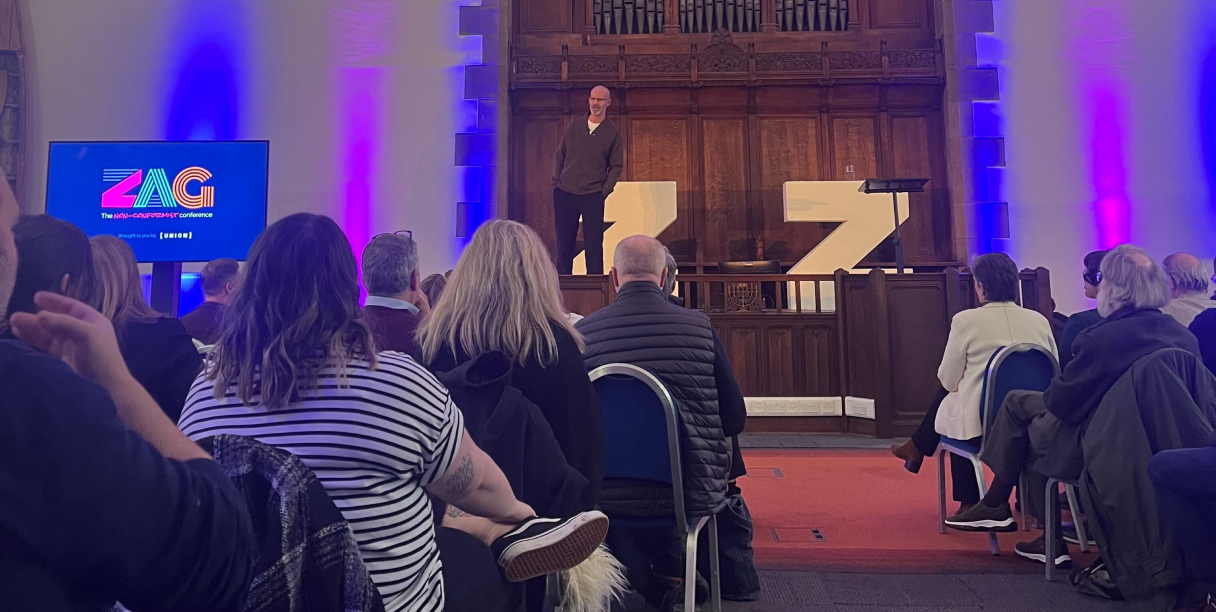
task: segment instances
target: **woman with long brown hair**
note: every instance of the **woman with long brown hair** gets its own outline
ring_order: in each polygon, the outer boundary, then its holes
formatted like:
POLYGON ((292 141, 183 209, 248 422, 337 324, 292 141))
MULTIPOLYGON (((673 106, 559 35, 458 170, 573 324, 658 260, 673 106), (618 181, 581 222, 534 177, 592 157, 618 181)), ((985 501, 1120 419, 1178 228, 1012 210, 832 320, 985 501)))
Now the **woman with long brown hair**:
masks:
POLYGON ((433 371, 446 372, 482 354, 494 351, 504 353, 513 365, 510 383, 541 410, 570 466, 590 481, 582 510, 595 507, 603 471, 603 438, 601 409, 582 358, 582 336, 575 330, 562 303, 557 272, 542 241, 533 230, 515 221, 495 220, 482 224, 466 247, 444 290, 443 297, 418 329, 418 338, 423 360, 433 371))
POLYGON ((125 362, 132 374, 153 397, 170 419, 176 421, 180 414, 190 386, 202 367, 202 359, 184 326, 176 319, 157 312, 145 302, 137 260, 130 246, 116 236, 102 235, 90 240, 99 293, 100 312, 112 321, 125 362))
POLYGON ((406 354, 378 351, 359 307, 358 271, 350 243, 336 223, 327 217, 302 213, 287 217, 270 226, 252 246, 244 279, 224 318, 224 327, 205 372, 194 383, 179 425, 188 436, 196 440, 220 434, 242 435, 292 453, 314 472, 350 525, 361 554, 388 612, 498 610, 510 602, 493 562, 494 555, 511 581, 568 568, 586 558, 602 540, 608 521, 599 513, 585 513, 566 520, 533 519, 533 510, 516 499, 500 469, 465 433, 462 414, 435 377, 406 354), (435 526, 427 492, 468 513, 495 521, 496 533, 472 535, 435 526))

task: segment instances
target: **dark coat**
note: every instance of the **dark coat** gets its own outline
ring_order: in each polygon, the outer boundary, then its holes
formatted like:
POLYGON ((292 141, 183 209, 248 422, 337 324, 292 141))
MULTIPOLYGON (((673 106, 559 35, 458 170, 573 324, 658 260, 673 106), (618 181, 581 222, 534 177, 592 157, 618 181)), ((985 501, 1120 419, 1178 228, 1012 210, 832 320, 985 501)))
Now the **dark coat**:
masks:
POLYGON ((244 497, 246 504, 254 513, 255 539, 258 545, 253 579, 241 612, 383 612, 384 604, 365 566, 347 522, 314 474, 298 458, 287 452, 240 436, 220 435, 199 441, 244 497))
POLYGON ((190 336, 206 345, 212 345, 216 343, 222 330, 222 321, 226 306, 216 302, 205 302, 179 319, 190 336))
POLYGON ((371 305, 364 308, 364 315, 373 333, 376 349, 396 351, 415 357, 419 355, 414 333, 422 320, 419 316, 407 310, 390 308, 382 306, 371 305))
POLYGON ((1210 371, 1216 373, 1216 309, 1209 309, 1196 316, 1189 328, 1198 340, 1204 362, 1210 371))
POLYGON ((1103 319, 1096 309, 1076 313, 1068 318, 1057 341, 1060 367, 1065 368, 1072 359, 1074 354, 1073 345, 1078 335, 1082 332, 1102 321, 1103 319))
POLYGON ((501 352, 489 352, 446 371, 435 371, 436 377, 447 389, 464 416, 465 428, 474 442, 494 460, 506 476, 516 497, 536 510, 541 516, 563 517, 594 508, 597 502, 594 491, 586 477, 569 465, 546 419, 537 406, 512 385, 512 368, 509 359, 501 352))
POLYGON ((1160 515, 1147 469, 1151 456, 1163 450, 1207 446, 1216 420, 1216 378, 1188 351, 1172 349, 1155 352, 1140 359, 1109 389, 1092 415, 1080 439, 1086 463, 1079 483, 1089 520, 1113 578, 1123 595, 1132 601, 1167 597, 1187 581, 1183 560, 1164 517, 1160 515))
MULTIPOLYGON (((691 515, 718 513, 725 503, 727 472, 730 455, 726 439, 742 431, 746 418, 742 395, 709 319, 704 313, 671 304, 656 284, 644 282, 631 282, 621 287, 614 303, 578 321, 577 328, 586 336, 586 364, 591 369, 611 363, 628 363, 644 368, 653 373, 667 386, 676 400, 681 419, 682 457, 687 512, 691 515)), ((613 501, 629 502, 624 498, 613 501)), ((656 500, 646 499, 647 505, 656 500)))
POLYGON ((178 319, 161 317, 150 323, 129 323, 117 331, 122 355, 132 375, 148 392, 171 420, 176 423, 180 417, 188 391, 202 368, 203 361, 186 329, 178 319))
MULTIPOLYGON (((513 362, 510 384, 521 392, 525 398, 536 405, 547 421, 568 463, 584 476, 591 485, 593 499, 598 499, 604 468, 604 441, 601 409, 577 343, 561 325, 550 323, 558 348, 558 361, 546 366, 531 358, 524 364, 513 362)), ((440 348, 436 357, 427 367, 434 372, 450 371, 474 357, 459 349, 454 356, 451 348, 445 345, 440 348)))
POLYGON ((1084 422, 1119 378, 1140 358, 1164 348, 1180 348, 1199 357, 1200 351, 1196 337, 1173 318, 1155 309, 1136 309, 1128 307, 1118 310, 1101 322, 1080 333, 1073 344, 1073 358, 1063 372, 1053 380, 1044 394, 1044 401, 1048 410, 1063 422, 1074 424, 1084 422))

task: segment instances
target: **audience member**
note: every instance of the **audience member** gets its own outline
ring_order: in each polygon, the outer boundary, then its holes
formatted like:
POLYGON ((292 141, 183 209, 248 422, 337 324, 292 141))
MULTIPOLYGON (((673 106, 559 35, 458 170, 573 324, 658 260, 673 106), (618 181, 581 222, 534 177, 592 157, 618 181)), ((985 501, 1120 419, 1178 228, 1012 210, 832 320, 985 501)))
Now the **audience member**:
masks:
MULTIPOLYGON (((1076 336, 1074 358, 1044 393, 1011 391, 997 415, 981 458, 994 472, 994 480, 981 503, 947 521, 947 525, 962 530, 987 530, 996 525, 1013 524, 1008 499, 1024 471, 1028 477, 1029 511, 1041 521, 1059 519, 1042 516, 1045 470, 1035 468, 1036 461, 1053 453, 1068 455, 1076 450, 1079 431, 1112 386, 1139 359, 1160 349, 1177 348, 1200 355, 1195 336, 1159 309, 1169 301, 1169 287, 1163 269, 1142 249, 1124 244, 1109 252, 1102 261, 1097 308, 1105 320, 1076 336)), ((1041 535, 1037 540, 1016 545, 1018 556, 1046 563, 1045 541, 1041 535)), ((1064 540, 1056 542, 1056 564, 1063 567, 1072 563, 1064 540)))
POLYGON ((500 469, 467 437, 461 414, 442 385, 409 356, 389 351, 375 354, 371 330, 361 318, 357 265, 343 231, 328 217, 298 213, 280 220, 263 232, 251 249, 245 279, 225 318, 224 329, 205 372, 196 380, 180 425, 195 440, 223 433, 246 436, 297 455, 317 476, 351 526, 364 560, 389 612, 425 610, 505 610, 513 608, 515 596, 498 575, 481 572, 494 555, 512 580, 564 569, 585 559, 599 543, 594 531, 607 529, 603 514, 586 513, 564 520, 533 519, 532 509, 515 498, 500 469), (497 521, 492 532, 474 535, 435 526, 426 491, 469 513, 497 521))
POLYGON ((169 418, 175 421, 180 415, 190 386, 202 367, 202 359, 181 321, 157 312, 145 302, 138 265, 133 252, 126 242, 114 236, 103 235, 93 238, 91 242, 100 295, 100 312, 112 321, 123 357, 132 374, 157 402, 169 418))
POLYGON ((1193 255, 1186 253, 1176 253, 1164 258, 1162 265, 1169 280, 1171 300, 1162 310, 1165 314, 1170 315, 1185 327, 1190 325, 1197 315, 1216 306, 1211 297, 1209 277, 1203 262, 1193 255))
POLYGON ((421 281, 420 288, 426 296, 429 303, 432 307, 437 304, 446 286, 451 271, 446 274, 435 273, 428 276, 421 281))
MULTIPOLYGON (((1073 343, 1078 334, 1101 321, 1102 317, 1096 308, 1073 314, 1068 320, 1063 332, 1062 339, 1059 345, 1060 363, 1061 368, 1067 367, 1073 356, 1073 343)), ((1083 273, 1084 293, 1085 297, 1092 300, 1097 298, 1101 280, 1100 264, 1107 251, 1096 251, 1087 254, 1084 260, 1085 269, 1083 273)))
POLYGON ((1211 372, 1216 373, 1216 309, 1209 309, 1196 316, 1189 329, 1196 337, 1199 343, 1204 363, 1211 372))
POLYGON ((447 372, 485 353, 496 351, 506 354, 514 365, 510 383, 541 410, 569 464, 589 480, 590 486, 584 509, 595 508, 603 472, 603 431, 599 401, 590 382, 582 355, 582 336, 574 329, 562 304, 557 272, 542 241, 532 229, 514 221, 496 220, 481 225, 467 245, 444 291, 444 298, 419 328, 418 338, 423 360, 432 371, 447 372))
MULTIPOLYGON (((681 417, 681 443, 687 511, 692 517, 716 514, 724 508, 732 453, 727 440, 743 431, 746 418, 744 399, 718 335, 705 313, 672 305, 663 289, 667 274, 665 252, 658 240, 640 235, 627 238, 618 245, 610 274, 618 293, 614 303, 587 316, 576 326, 586 337, 586 361, 589 369, 612 363, 628 363, 648 369, 663 381, 676 400, 681 417)), ((609 535, 611 548, 628 568, 631 584, 655 606, 680 599, 682 569, 681 535, 663 530, 613 528, 609 535)), ((656 489, 638 483, 606 481, 600 507, 610 514, 636 514, 656 511, 656 489)), ((657 511, 671 513, 670 504, 664 509, 661 500, 657 511)))
MULTIPOLYGON (((0 609, 75 612, 109 610, 118 598, 132 610, 240 611, 252 566, 251 524, 242 499, 207 454, 179 432, 124 366, 114 333, 107 319, 80 301, 48 292, 29 295, 25 311, 10 313, 15 339, 0 340, 0 523, 0 609)), ((19 269, 51 271, 47 261, 24 263, 11 231, 18 209, 7 182, 0 177, 0 305, 8 305, 19 269)), ((63 256, 53 283, 42 285, 66 292, 82 280, 91 279, 86 238, 76 230, 50 248, 27 252, 54 259, 63 256)), ((29 223, 63 230, 62 223, 43 218, 29 223)))
POLYGON ((1188 569, 1198 588, 1208 596, 1197 612, 1216 612, 1216 521, 1212 521, 1216 514, 1216 434, 1213 434, 1208 446, 1191 449, 1164 450, 1156 454, 1149 462, 1148 473, 1152 481, 1158 507, 1172 528, 1188 569))
MULTIPOLYGON (((894 454, 905 461, 905 468, 917 474, 925 456, 934 454, 942 436, 962 441, 978 442, 984 431, 980 413, 984 380, 988 364, 995 352, 1004 347, 1024 343, 1040 346, 1056 355, 1056 347, 1049 322, 1042 314, 1018 306, 1019 278, 1017 265, 1005 253, 989 253, 978 257, 972 267, 975 291, 982 307, 960 312, 954 316, 938 373, 942 388, 935 397, 923 421, 908 443, 891 447, 894 454)), ((972 463, 966 458, 950 454, 953 498, 960 503, 959 515, 980 501, 980 491, 972 463)), ((1003 531, 1012 531, 1017 528, 1011 517, 996 527, 1003 531)))
POLYGON ((363 280, 368 296, 365 302, 364 314, 372 331, 377 350, 391 350, 417 357, 418 349, 414 336, 420 321, 430 310, 428 296, 421 290, 417 247, 411 235, 397 233, 377 235, 365 248, 362 256, 363 280))
POLYGON ((664 280, 663 291, 669 301, 679 306, 684 306, 684 299, 674 294, 677 286, 678 265, 674 257, 666 247, 664 247, 666 262, 666 276, 664 280))
POLYGON ((6 309, 10 314, 20 312, 35 313, 34 296, 38 291, 52 291, 78 300, 92 307, 97 307, 97 290, 91 250, 88 237, 73 224, 47 215, 28 215, 19 218, 12 232, 19 258, 15 284, 6 309))
POLYGON ((200 282, 205 301, 192 311, 182 316, 180 320, 190 336, 204 345, 213 345, 218 339, 223 313, 237 288, 240 278, 240 264, 234 259, 217 259, 206 264, 200 274, 200 282))

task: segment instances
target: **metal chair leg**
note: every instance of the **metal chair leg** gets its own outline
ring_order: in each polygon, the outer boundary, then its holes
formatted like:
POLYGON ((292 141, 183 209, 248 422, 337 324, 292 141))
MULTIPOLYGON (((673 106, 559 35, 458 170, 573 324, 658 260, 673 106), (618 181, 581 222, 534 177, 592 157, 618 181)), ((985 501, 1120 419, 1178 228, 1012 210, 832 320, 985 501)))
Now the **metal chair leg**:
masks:
POLYGON ((685 574, 683 583, 684 593, 684 611, 695 612, 695 605, 697 565, 697 538, 700 528, 704 523, 706 519, 701 519, 689 526, 685 538, 685 574))
POLYGON ((1030 531, 1031 527, 1028 512, 1028 497, 1027 492, 1028 484, 1028 480, 1024 472, 1020 477, 1020 481, 1018 489, 1018 495, 1020 503, 1022 527, 1022 531, 1030 531))
MULTIPOLYGON (((982 464, 976 456, 969 457, 974 469, 980 493, 981 499, 986 495, 987 489, 982 464)), ((998 538, 995 532, 989 530, 988 534, 991 554, 999 557, 1000 551, 998 538)))
POLYGON ((711 606, 712 612, 721 612, 722 608, 722 603, 720 581, 719 555, 718 538, 718 532, 716 516, 709 517, 709 552, 710 572, 711 606))
POLYGON ((1045 508, 1043 519, 1045 531, 1044 535, 1045 551, 1045 576, 1047 581, 1052 582, 1054 577, 1055 561, 1056 554, 1055 547, 1057 522, 1054 517, 1059 513, 1058 480, 1049 477, 1045 493, 1045 508))
POLYGON ((1078 537, 1080 550, 1083 552, 1089 552, 1088 536, 1085 526, 1085 521, 1081 518, 1076 493, 1075 487, 1070 484, 1065 484, 1065 491, 1073 521, 1074 527, 1078 537))
POLYGON ((946 517, 945 463, 948 451, 943 449, 939 452, 937 461, 938 475, 939 515, 939 528, 941 534, 947 534, 946 517))

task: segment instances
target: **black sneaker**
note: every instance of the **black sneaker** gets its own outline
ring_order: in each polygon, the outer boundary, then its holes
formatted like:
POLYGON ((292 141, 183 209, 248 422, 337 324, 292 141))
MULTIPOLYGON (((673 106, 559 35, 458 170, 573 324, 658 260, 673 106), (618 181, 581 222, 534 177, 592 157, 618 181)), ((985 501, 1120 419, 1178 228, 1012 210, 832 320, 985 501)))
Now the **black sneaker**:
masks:
POLYGON ((956 514, 945 521, 947 526, 961 531, 984 532, 988 531, 1003 532, 1013 532, 1018 530, 1018 526, 1007 503, 995 508, 985 506, 982 502, 961 510, 956 514))
POLYGON ((603 541, 608 530, 608 519, 602 512, 591 511, 578 514, 568 519, 535 518, 520 524, 517 528, 494 541, 491 548, 503 569, 507 580, 517 582, 573 568, 589 557, 603 541))
MULTIPOLYGON (((1015 544, 1015 551, 1018 556, 1042 563, 1046 563, 1046 554, 1045 537, 1041 536, 1034 541, 1015 544)), ((1055 545, 1055 566, 1059 569, 1070 569, 1072 564, 1066 543, 1061 540, 1055 545)))

